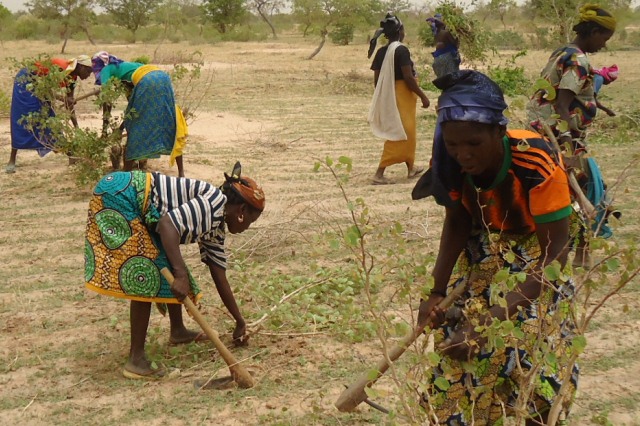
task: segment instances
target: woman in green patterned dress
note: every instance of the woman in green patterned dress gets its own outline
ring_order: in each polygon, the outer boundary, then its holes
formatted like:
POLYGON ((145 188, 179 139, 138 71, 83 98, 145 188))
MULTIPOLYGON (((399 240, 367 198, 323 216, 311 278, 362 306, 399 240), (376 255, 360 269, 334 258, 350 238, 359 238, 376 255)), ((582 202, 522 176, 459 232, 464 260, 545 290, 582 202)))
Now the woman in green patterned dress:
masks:
POLYGON ((424 400, 432 424, 487 426, 500 424, 519 407, 528 418, 527 425, 544 424, 550 406, 556 401, 563 381, 569 398, 563 400, 562 407, 568 411, 577 378, 577 369, 569 369, 563 364, 571 329, 564 310, 573 293, 573 282, 550 281, 544 278, 543 268, 555 260, 565 263, 567 252, 571 203, 566 173, 545 140, 532 131, 506 129, 507 120, 503 113, 507 106, 498 85, 479 72, 464 70, 451 73, 433 82, 443 92, 438 100, 438 118, 434 140, 432 167, 418 184, 428 183, 427 190, 419 196, 434 195, 437 203, 446 207, 438 255, 433 271, 434 287, 429 298, 420 304, 418 322, 423 325, 429 320, 439 337, 436 349, 438 360, 426 370, 430 381, 425 389, 424 400), (456 286, 464 286, 463 295, 447 313, 436 306, 456 286), (541 352, 548 355, 546 364, 540 362, 541 352), (496 334, 498 320, 504 333, 496 334))
POLYGON ((198 301, 201 292, 190 274, 180 252, 180 245, 198 242, 202 262, 207 265, 220 297, 237 324, 232 336, 237 345, 247 341, 245 321, 239 309, 226 276, 225 232, 242 233, 258 219, 265 206, 264 192, 251 178, 241 176, 241 164, 237 163, 231 176, 225 175, 225 182, 220 189, 204 181, 139 171, 111 173, 103 178, 95 188, 90 202, 85 244, 85 279, 87 288, 102 294, 130 300, 131 344, 128 360, 122 372, 128 378, 160 378, 166 373, 163 369, 153 369, 145 354, 145 343, 152 303, 167 304, 170 320, 170 344, 187 343, 198 339, 199 334, 185 328, 180 303, 186 296, 198 301), (176 279, 171 287, 159 271, 168 266, 176 279))

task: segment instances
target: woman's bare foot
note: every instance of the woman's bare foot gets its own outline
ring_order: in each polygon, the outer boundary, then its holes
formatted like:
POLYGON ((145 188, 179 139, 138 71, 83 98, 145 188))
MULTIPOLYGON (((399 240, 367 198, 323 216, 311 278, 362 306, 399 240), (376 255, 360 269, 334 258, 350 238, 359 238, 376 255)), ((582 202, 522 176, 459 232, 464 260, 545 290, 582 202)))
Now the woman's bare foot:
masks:
POLYGON ((186 344, 194 342, 198 342, 207 341, 208 337, 204 333, 191 330, 184 328, 183 330, 177 331, 172 332, 169 339, 169 344, 174 345, 186 344))

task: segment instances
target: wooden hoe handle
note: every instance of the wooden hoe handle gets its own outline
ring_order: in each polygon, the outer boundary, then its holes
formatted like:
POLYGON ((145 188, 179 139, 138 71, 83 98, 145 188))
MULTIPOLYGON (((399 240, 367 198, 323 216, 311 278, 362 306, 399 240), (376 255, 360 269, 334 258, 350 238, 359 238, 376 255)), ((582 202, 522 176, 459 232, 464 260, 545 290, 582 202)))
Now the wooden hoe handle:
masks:
MULTIPOLYGON (((254 386, 255 382, 253 378, 246 369, 242 366, 219 338, 217 331, 212 328, 207 322, 202 314, 187 296, 182 302, 186 309, 199 325, 206 335, 213 343, 215 347, 222 357, 230 369, 231 375, 240 388, 250 388, 254 386)), ((173 284, 174 278, 170 270, 166 267, 160 270, 171 286, 173 284)))
MULTIPOLYGON (((408 347, 414 343, 424 330, 426 324, 422 325, 418 325, 402 339, 399 343, 389 350, 388 357, 380 358, 374 370, 376 375, 373 377, 373 371, 368 371, 346 389, 342 393, 335 404, 336 408, 342 412, 347 412, 352 411, 361 403, 367 399, 365 387, 373 385, 389 368, 390 364, 387 359, 392 363, 396 360, 406 351, 408 347)), ((465 289, 465 285, 459 285, 452 290, 438 305, 441 309, 447 309, 458 297, 464 293, 465 289)))

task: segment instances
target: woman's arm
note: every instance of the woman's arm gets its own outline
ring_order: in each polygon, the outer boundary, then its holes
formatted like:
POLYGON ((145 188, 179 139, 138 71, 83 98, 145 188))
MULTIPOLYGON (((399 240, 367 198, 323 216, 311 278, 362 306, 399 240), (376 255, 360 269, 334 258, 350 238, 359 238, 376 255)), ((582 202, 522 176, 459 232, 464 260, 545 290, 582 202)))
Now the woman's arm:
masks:
POLYGON ((175 279, 173 284, 171 290, 178 300, 182 300, 189 294, 190 288, 189 278, 186 266, 180 250, 180 236, 177 230, 173 224, 169 216, 165 214, 159 221, 156 229, 160 236, 163 247, 167 255, 175 279))
POLYGON ((424 324, 429 317, 433 325, 438 325, 437 317, 442 313, 438 312, 434 312, 434 308, 444 297, 451 274, 460 254, 465 247, 471 233, 472 225, 471 217, 465 208, 461 205, 451 208, 446 208, 446 213, 441 234, 439 249, 435 265, 432 274, 434 281, 434 287, 432 291, 432 295, 428 299, 421 302, 419 311, 418 324, 424 324))
POLYGON ((226 270, 209 259, 207 262, 211 276, 216 286, 216 288, 225 306, 236 321, 236 327, 233 333, 233 339, 236 344, 241 344, 247 342, 246 331, 246 324, 238 306, 233 292, 226 276, 226 270))
POLYGON ((413 74, 413 71, 411 65, 402 65, 401 68, 403 78, 410 90, 416 94, 421 99, 423 108, 428 108, 430 104, 429 99, 419 86, 416 79, 413 74))
POLYGON ((526 280, 518 285, 515 290, 505 295, 507 306, 505 309, 498 306, 493 306, 490 311, 492 317, 500 320, 504 320, 511 317, 518 312, 518 307, 527 307, 538 298, 548 283, 544 277, 543 271, 545 266, 556 260, 558 260, 563 267, 567 258, 569 235, 569 219, 565 218, 560 220, 544 224, 538 224, 536 228, 536 233, 541 249, 541 257, 533 270, 528 275, 526 280))
MULTIPOLYGON (((510 318, 518 312, 518 307, 527 307, 541 295, 545 285, 549 284, 544 277, 543 268, 556 259, 563 265, 566 261, 568 246, 568 239, 569 219, 565 218, 558 221, 537 225, 536 233, 541 249, 541 256, 535 268, 527 274, 527 278, 512 291, 504 295, 507 305, 505 309, 497 305, 492 306, 484 319, 480 319, 480 323, 489 324, 493 318, 503 321, 510 318)), ((473 324, 467 323, 463 328, 457 331, 448 339, 439 346, 444 353, 455 359, 466 360, 472 357, 477 349, 481 347, 486 343, 486 338, 477 333, 473 324)))

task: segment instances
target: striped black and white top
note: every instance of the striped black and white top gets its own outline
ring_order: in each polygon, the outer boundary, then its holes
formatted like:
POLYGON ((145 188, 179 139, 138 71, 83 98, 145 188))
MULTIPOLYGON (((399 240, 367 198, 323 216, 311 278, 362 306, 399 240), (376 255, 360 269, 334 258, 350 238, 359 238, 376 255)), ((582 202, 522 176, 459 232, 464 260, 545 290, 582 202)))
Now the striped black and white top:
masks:
POLYGON ((226 270, 227 258, 224 248, 225 236, 224 209, 227 199, 220 189, 209 183, 194 179, 169 176, 159 173, 152 173, 152 188, 151 201, 161 216, 167 213, 180 236, 180 243, 184 244, 197 242, 200 248, 201 260, 205 263, 213 262, 226 270))

